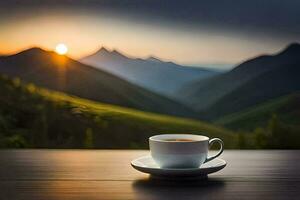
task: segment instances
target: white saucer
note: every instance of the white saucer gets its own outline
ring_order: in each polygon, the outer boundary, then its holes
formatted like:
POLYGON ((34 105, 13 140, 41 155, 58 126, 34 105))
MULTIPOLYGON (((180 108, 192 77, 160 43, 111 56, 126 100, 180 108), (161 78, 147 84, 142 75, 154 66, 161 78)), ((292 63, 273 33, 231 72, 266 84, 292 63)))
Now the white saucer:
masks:
POLYGON ((218 171, 222 169, 226 166, 226 161, 222 159, 218 158, 216 158, 213 160, 203 164, 198 168, 160 168, 155 162, 149 154, 148 156, 144 156, 136 159, 131 162, 132 167, 141 172, 149 174, 156 177, 203 177, 201 178, 207 177, 207 175, 218 171))

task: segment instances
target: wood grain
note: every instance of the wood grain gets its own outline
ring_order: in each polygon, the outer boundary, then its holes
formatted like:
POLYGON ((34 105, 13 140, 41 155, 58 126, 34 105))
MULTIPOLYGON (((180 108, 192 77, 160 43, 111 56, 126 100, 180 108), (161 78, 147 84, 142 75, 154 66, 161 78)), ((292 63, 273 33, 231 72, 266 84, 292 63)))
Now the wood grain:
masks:
POLYGON ((49 200, 72 199, 85 199, 89 200, 98 199, 191 199, 300 199, 300 151, 243 151, 227 150, 222 156, 228 163, 225 169, 209 176, 208 180, 178 181, 172 181, 152 179, 145 174, 135 171, 130 165, 130 161, 138 156, 147 155, 148 151, 114 150, 1 150, 0 155, 0 200, 23 199, 45 199, 49 200))

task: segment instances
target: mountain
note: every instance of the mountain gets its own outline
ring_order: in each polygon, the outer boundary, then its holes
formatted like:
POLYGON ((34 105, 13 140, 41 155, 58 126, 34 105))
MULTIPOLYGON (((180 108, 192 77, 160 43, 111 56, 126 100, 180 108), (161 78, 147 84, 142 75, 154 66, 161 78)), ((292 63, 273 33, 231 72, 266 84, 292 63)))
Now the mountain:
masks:
POLYGON ((225 143, 225 148, 237 148, 237 137, 233 132, 211 124, 200 121, 174 117, 145 112, 113 105, 96 102, 68 95, 64 93, 33 86, 32 84, 25 84, 17 78, 13 79, 0 75, 0 148, 107 148, 148 148, 148 138, 152 135, 158 133, 191 133, 198 134, 203 132, 210 137, 220 137, 225 143))
POLYGON ((287 125, 299 126, 300 122, 300 93, 298 92, 281 97, 269 100, 260 104, 232 114, 224 116, 219 119, 215 121, 216 124, 224 126, 231 129, 238 130, 248 130, 250 131, 258 127, 266 127, 268 120, 270 120, 274 114, 277 115, 281 122, 287 125))
POLYGON ((180 104, 130 83, 106 72, 81 63, 66 56, 60 56, 53 52, 46 51, 39 48, 32 48, 14 55, 2 57, 0 57, 0 72, 14 77, 18 77, 27 82, 31 82, 39 86, 45 87, 50 89, 64 92, 84 98, 117 105, 148 111, 181 116, 195 116, 191 110, 180 104))
POLYGON ((215 119, 224 115, 239 111, 267 100, 291 93, 292 92, 300 90, 300 79, 298 78, 300 74, 300 45, 296 43, 290 45, 281 52, 274 55, 264 55, 247 61, 239 65, 232 70, 223 74, 210 78, 191 83, 182 88, 178 93, 183 94, 181 100, 186 103, 189 104, 198 110, 204 112, 207 117, 211 119, 215 119))
POLYGON ((81 59, 81 62, 94 66, 100 69, 111 73, 127 80, 133 83, 141 86, 161 94, 170 96, 175 98, 175 91, 176 91, 185 84, 193 80, 195 80, 210 77, 214 75, 219 74, 219 72, 198 67, 181 66, 172 62, 164 62, 157 58, 152 56, 146 59, 138 59, 130 58, 126 56, 115 50, 110 51, 103 47, 94 54, 81 59))

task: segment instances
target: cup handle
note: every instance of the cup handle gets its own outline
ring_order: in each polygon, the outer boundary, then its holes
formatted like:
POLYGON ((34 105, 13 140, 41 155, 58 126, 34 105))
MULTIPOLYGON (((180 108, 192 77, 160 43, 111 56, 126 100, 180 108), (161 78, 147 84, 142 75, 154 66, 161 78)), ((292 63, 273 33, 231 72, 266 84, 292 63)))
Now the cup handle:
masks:
POLYGON ((220 145, 221 146, 220 149, 216 155, 209 157, 204 161, 206 162, 210 161, 221 155, 224 149, 224 147, 223 149, 224 144, 222 140, 218 138, 214 138, 210 140, 209 141, 209 146, 211 146, 214 142, 218 142, 220 145))

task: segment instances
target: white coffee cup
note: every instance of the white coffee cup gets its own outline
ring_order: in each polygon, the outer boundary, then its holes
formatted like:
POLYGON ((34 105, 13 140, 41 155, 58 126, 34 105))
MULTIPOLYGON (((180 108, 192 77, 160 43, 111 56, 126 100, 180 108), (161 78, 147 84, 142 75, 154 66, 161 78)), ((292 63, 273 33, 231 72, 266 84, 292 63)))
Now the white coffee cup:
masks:
POLYGON ((196 168, 200 166, 204 163, 212 160, 222 154, 224 144, 222 140, 218 138, 209 139, 208 137, 200 135, 184 134, 163 134, 161 135, 156 135, 149 138, 149 144, 152 157, 157 164, 162 168, 196 168), (209 146, 214 142, 218 142, 220 145, 220 149, 216 155, 208 157, 209 146))

